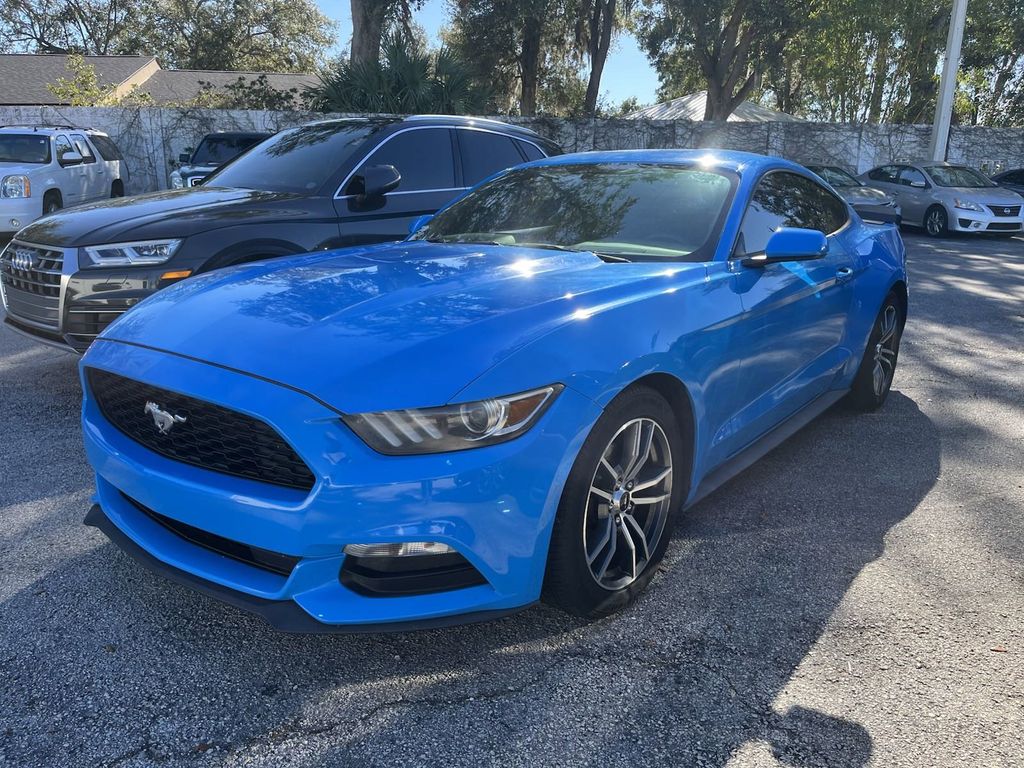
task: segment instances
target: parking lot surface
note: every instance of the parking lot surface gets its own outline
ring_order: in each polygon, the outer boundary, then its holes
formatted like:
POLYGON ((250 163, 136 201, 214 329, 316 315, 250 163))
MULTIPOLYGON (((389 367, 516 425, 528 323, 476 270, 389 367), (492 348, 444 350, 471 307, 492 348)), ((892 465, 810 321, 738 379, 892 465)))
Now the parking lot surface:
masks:
POLYGON ((98 531, 81 526, 92 486, 79 435, 76 359, 0 330, 0 764, 14 766, 519 766, 1018 766, 1024 764, 1024 294, 1024 240, 925 239, 908 234, 912 307, 893 392, 884 410, 866 417, 835 409, 683 516, 661 573, 634 609, 589 626, 543 607, 489 624, 401 635, 291 636, 275 633, 261 621, 155 577, 120 552, 98 531))

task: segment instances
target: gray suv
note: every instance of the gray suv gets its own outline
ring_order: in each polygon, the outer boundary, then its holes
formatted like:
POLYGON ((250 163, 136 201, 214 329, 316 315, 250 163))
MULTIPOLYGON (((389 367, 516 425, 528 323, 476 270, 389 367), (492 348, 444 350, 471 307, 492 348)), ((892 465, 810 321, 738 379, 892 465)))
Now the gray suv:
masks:
POLYGON ((112 140, 103 132, 69 126, 28 125, 0 127, 0 236, 11 234, 41 217, 71 206, 124 195, 128 180, 128 171, 122 155, 112 140))
POLYGON ((891 164, 877 167, 858 177, 863 181, 895 195, 902 210, 903 223, 923 228, 932 237, 941 237, 950 232, 986 233, 1010 236, 1024 231, 1022 212, 1024 198, 1009 189, 1001 188, 977 170, 943 162, 922 162, 911 164, 891 164))

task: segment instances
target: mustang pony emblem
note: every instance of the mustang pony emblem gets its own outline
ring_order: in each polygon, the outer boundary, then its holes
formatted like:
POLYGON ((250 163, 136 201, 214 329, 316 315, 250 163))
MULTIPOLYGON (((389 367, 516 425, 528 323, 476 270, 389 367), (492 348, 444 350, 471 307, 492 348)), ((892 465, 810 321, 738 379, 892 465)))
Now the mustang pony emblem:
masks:
POLYGON ((186 422, 186 417, 171 413, 162 409, 155 402, 149 401, 145 404, 144 413, 153 417, 154 423, 160 434, 167 434, 176 424, 186 422))

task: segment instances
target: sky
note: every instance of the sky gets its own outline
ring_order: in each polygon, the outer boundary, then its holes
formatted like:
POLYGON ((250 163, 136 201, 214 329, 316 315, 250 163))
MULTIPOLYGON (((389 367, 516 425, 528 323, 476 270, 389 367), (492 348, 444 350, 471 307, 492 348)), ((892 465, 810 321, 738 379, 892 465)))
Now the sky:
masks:
MULTIPOLYGON (((656 102, 655 92, 658 85, 657 75, 639 48, 635 39, 628 33, 623 33, 614 43, 604 70, 601 87, 602 94, 615 107, 628 97, 636 97, 642 105, 656 102)), ((415 14, 415 22, 424 28, 434 44, 438 43, 438 32, 447 21, 445 0, 427 0, 422 9, 415 14)), ((324 13, 339 23, 338 36, 339 42, 338 49, 347 48, 351 35, 351 14, 348 0, 316 0, 324 13)))

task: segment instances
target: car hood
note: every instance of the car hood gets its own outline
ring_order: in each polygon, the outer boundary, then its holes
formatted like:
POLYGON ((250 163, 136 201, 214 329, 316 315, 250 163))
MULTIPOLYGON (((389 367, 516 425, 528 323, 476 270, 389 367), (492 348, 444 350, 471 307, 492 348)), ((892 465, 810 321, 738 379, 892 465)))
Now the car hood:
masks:
POLYGON ((42 164, 20 163, 14 162, 0 162, 0 176, 15 175, 28 175, 37 172, 41 169, 47 169, 47 165, 42 164))
POLYGON ((894 198, 893 196, 879 189, 868 186, 845 186, 836 188, 840 195, 848 202, 852 204, 868 204, 883 203, 894 198))
POLYGON ((18 239, 37 244, 58 247, 73 247, 169 237, 180 238, 227 225, 234 221, 264 215, 278 207, 278 214, 286 214, 287 208, 302 197, 292 194, 212 187, 199 187, 157 192, 129 198, 119 198, 68 209, 28 226, 18 234, 18 239))
MULTIPOLYGON (((145 346, 210 362, 299 389, 343 412, 434 406, 447 403, 472 381, 521 348, 557 328, 633 300, 666 291, 666 281, 680 273, 706 270, 702 264, 604 263, 592 254, 500 246, 404 242, 261 262, 197 277, 155 294, 109 327, 101 337, 145 346)), ((536 385, 549 383, 538 369, 536 385)))

